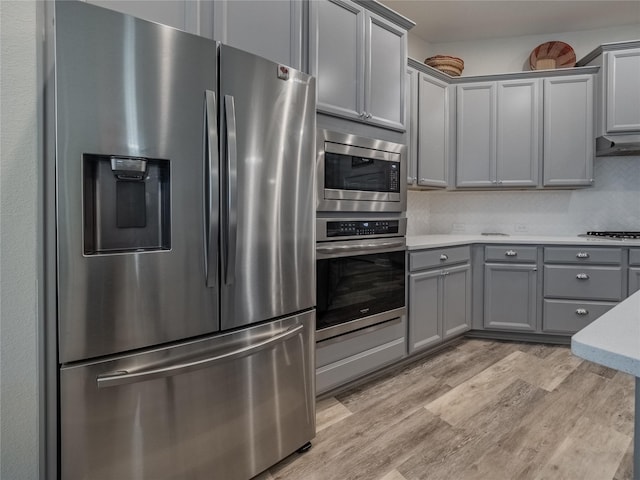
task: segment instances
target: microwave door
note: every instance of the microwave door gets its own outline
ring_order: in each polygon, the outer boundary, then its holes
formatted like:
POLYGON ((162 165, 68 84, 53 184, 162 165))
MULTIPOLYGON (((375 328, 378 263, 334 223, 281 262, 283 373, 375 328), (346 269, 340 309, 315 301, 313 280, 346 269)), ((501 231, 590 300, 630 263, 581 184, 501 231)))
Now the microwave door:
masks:
POLYGON ((216 213, 204 209, 212 188, 217 199, 217 182, 203 180, 214 171, 215 159, 209 160, 209 153, 215 153, 217 140, 208 141, 205 110, 216 87, 216 42, 82 2, 55 2, 56 27, 56 114, 57 220, 60 363, 67 363, 218 331, 218 295, 210 274, 215 267, 209 260, 216 257, 214 241, 205 242, 217 236, 207 220, 216 217, 216 213))

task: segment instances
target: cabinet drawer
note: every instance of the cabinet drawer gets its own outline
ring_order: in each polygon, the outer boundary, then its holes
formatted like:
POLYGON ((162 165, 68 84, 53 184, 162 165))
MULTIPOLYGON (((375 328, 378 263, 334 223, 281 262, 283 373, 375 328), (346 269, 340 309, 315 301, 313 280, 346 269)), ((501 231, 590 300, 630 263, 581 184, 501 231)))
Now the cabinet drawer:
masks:
POLYGON ((415 252, 410 254, 410 271, 414 271, 422 269, 431 268, 465 262, 469 261, 470 257, 470 246, 462 246, 460 247, 442 248, 415 252))
POLYGON ((619 248, 604 248, 582 247, 546 247, 544 250, 544 259, 545 263, 568 263, 591 264, 621 264, 622 258, 622 250, 619 248))
POLYGON ((614 307, 617 303, 609 302, 587 302, 555 300, 544 300, 543 313, 543 331, 554 333, 566 333, 573 334, 580 330, 610 309, 614 307))
POLYGON ((501 245, 499 246, 489 246, 485 247, 485 261, 520 263, 532 263, 537 261, 537 247, 512 245, 501 245))
POLYGON ((605 267, 591 266, 587 267, 577 266, 548 266, 544 266, 544 297, 550 297, 580 299, 606 300, 617 301, 622 299, 623 276, 621 267, 605 267))
POLYGON ((629 250, 629 264, 632 265, 640 265, 640 248, 634 248, 629 250))
POLYGON ((398 339, 403 339, 406 335, 406 319, 402 317, 347 334, 321 341, 316 344, 316 366, 321 367, 329 364, 380 346, 398 339))

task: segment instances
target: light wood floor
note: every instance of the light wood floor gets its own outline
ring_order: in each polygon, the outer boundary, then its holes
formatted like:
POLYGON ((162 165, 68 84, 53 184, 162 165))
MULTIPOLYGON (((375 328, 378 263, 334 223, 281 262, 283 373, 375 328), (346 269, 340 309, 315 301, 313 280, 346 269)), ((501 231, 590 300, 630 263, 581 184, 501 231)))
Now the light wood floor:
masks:
POLYGON ((256 479, 263 480, 458 480, 473 479, 506 480, 547 479, 588 480, 631 479, 633 423, 633 380, 631 376, 601 367, 573 356, 568 347, 468 339, 438 354, 344 393, 318 402, 317 435, 308 453, 290 456, 256 479))

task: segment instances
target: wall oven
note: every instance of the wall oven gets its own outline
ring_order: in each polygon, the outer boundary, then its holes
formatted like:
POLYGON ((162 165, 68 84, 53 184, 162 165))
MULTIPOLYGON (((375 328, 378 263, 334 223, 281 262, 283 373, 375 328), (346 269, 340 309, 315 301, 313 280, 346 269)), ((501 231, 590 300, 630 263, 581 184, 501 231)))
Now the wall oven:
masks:
POLYGON ((404 212, 406 208, 406 184, 403 180, 406 176, 406 147, 400 144, 319 129, 317 133, 317 212, 404 212))
POLYGON ((405 282, 406 218, 376 218, 371 220, 340 218, 317 218, 316 264, 317 301, 316 342, 406 315, 405 282))

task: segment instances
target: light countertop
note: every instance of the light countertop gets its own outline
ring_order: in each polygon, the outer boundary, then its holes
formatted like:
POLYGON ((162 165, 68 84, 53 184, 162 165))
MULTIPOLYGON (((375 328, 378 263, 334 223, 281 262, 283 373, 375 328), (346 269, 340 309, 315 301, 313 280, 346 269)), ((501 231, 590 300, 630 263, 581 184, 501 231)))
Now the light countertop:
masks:
POLYGON ((640 377, 640 291, 638 291, 574 335, 571 341, 572 352, 580 357, 602 365, 640 377))
POLYGON ((481 243, 486 244, 505 244, 560 245, 611 246, 621 247, 630 246, 640 247, 640 240, 634 240, 624 239, 620 240, 597 238, 590 238, 578 236, 554 236, 532 235, 493 235, 471 234, 467 235, 445 234, 434 234, 432 235, 412 235, 406 237, 407 250, 411 250, 473 244, 481 243))

